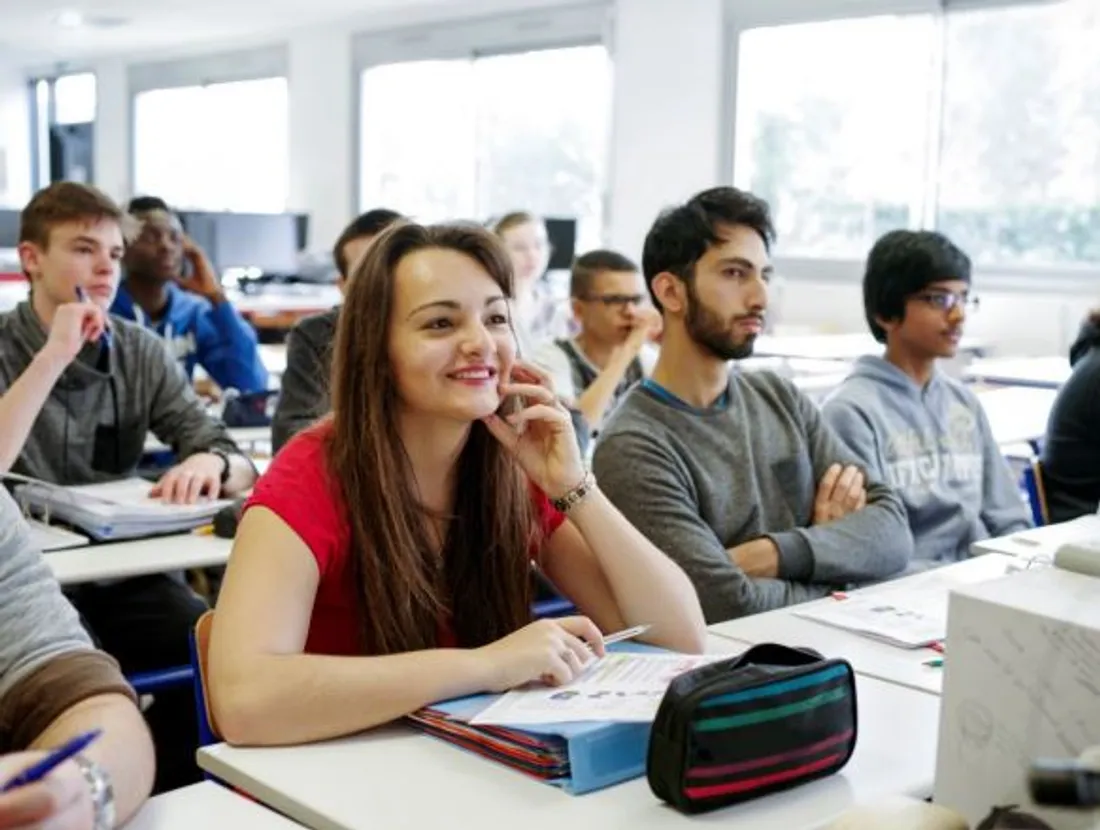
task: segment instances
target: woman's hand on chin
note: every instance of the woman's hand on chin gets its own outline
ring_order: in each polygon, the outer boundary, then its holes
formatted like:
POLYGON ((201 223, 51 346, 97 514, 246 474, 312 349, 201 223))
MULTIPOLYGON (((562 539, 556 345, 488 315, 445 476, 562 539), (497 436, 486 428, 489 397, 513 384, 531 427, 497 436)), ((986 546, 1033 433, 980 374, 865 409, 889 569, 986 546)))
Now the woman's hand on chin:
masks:
POLYGON ((554 392, 548 375, 531 364, 519 362, 512 366, 508 377, 502 376, 500 390, 503 398, 514 396, 521 402, 518 411, 503 416, 494 414, 482 419, 490 431, 516 459, 531 480, 552 499, 560 498, 582 482, 585 470, 570 414, 554 392))

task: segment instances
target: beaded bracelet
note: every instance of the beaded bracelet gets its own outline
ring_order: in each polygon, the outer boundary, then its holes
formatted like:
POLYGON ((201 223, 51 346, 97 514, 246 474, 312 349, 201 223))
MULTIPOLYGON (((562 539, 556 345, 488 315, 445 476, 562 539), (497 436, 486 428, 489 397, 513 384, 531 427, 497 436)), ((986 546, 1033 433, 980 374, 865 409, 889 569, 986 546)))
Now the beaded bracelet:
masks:
POLYGON ((589 470, 579 483, 559 498, 550 500, 553 506, 560 513, 565 513, 583 501, 596 485, 595 475, 589 470))

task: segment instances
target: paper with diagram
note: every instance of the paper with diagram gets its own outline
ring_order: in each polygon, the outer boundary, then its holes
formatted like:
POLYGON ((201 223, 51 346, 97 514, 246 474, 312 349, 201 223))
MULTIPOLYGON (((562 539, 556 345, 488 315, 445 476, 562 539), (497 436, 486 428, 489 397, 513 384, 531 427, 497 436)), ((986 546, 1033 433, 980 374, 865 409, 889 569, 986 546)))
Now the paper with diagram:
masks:
POLYGON ((690 655, 635 653, 609 653, 572 683, 561 687, 536 686, 512 691, 504 695, 470 721, 474 724, 490 725, 527 726, 590 721, 647 723, 653 720, 669 683, 678 675, 730 655, 690 655))

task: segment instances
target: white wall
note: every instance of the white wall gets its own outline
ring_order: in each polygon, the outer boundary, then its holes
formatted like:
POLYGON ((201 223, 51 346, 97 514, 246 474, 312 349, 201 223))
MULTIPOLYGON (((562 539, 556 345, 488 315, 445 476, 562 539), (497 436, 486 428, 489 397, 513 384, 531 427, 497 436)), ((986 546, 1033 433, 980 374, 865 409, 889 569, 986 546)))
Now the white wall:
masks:
POLYGON ((311 214, 310 249, 327 249, 344 228, 357 206, 357 187, 355 142, 357 109, 354 99, 357 89, 353 74, 351 33, 346 29, 330 29, 296 34, 289 42, 290 209, 311 214))
POLYGON ((31 196, 31 133, 30 104, 27 81, 21 69, 14 65, 0 66, 0 206, 21 208, 31 196))
POLYGON ((132 104, 127 83, 126 62, 118 57, 98 62, 94 68, 97 81, 97 117, 95 131, 95 151, 94 162, 95 184, 119 200, 129 198, 132 167, 130 161, 131 133, 130 129, 132 104))
POLYGON ((637 255, 650 224, 661 209, 721 180, 723 139, 732 125, 724 122, 723 0, 616 0, 612 42, 614 65, 614 96, 609 194, 610 245, 637 255))

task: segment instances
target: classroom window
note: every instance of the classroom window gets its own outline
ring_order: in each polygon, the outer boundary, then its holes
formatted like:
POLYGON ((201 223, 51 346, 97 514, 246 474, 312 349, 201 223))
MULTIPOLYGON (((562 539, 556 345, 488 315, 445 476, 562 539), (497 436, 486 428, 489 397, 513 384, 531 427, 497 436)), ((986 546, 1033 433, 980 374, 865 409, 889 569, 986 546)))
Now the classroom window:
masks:
POLYGON ((933 23, 927 14, 827 21, 747 30, 740 37, 735 148, 735 183, 767 199, 774 210, 780 247, 785 254, 836 257, 861 257, 881 231, 920 223, 922 207, 933 23))
POLYGON ((847 19, 753 29, 740 33, 734 181, 770 200, 779 233, 778 249, 785 255, 862 259, 877 236, 893 228, 935 228, 948 234, 979 263, 1012 266, 1100 264, 1100 48, 1100 6, 1093 0, 956 8, 947 0, 943 15, 918 14, 847 19))
POLYGON ((1093 0, 1072 0, 1053 4, 952 12, 946 16, 944 110, 937 224, 978 260, 1009 264, 1100 263, 1100 6, 1093 0))
POLYGON ((486 219, 517 208, 549 215, 578 219, 578 246, 582 249, 599 245, 603 235, 603 206, 611 97, 611 63, 604 46, 583 46, 441 61, 422 61, 379 66, 364 71, 361 86, 361 203, 366 208, 384 204, 428 221, 456 218, 486 219))
POLYGON ((97 101, 96 96, 96 77, 92 72, 59 76, 54 83, 54 123, 63 125, 93 122, 95 118, 97 101))
POLYGON ((287 209, 289 157, 287 80, 281 77, 236 82, 153 90, 136 95, 134 103, 134 177, 136 193, 158 195, 177 208, 254 212, 281 212, 287 209))

